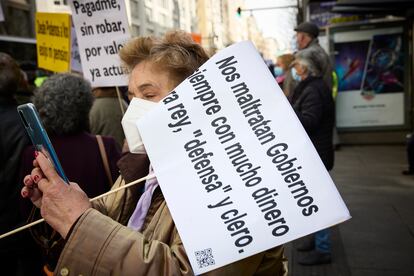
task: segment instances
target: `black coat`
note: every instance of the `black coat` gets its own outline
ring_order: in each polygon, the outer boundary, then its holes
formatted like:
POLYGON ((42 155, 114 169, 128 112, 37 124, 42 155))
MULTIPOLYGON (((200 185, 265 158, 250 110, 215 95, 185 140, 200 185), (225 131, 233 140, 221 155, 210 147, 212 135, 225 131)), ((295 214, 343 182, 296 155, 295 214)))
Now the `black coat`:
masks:
MULTIPOLYGON (((22 151, 30 142, 17 111, 17 102, 12 98, 5 98, 0 96, 0 234, 7 232, 25 223, 27 218, 23 217, 20 211, 19 202, 21 197, 20 193, 23 183, 17 179, 20 169, 22 151)), ((2 269, 2 275, 41 275, 41 266, 42 264, 40 259, 41 255, 39 249, 28 231, 26 230, 0 240, 0 265, 2 269)))
POLYGON ((312 77, 308 77, 308 78, 300 82, 293 92, 289 97, 289 100, 299 119, 314 145, 327 170, 332 170, 334 162, 333 139, 333 131, 335 116, 334 104, 330 89, 327 87, 322 78, 312 77))
MULTIPOLYGON (((29 140, 26 134, 16 109, 17 103, 11 98, 0 97, 0 235, 16 227, 24 221, 20 214, 19 205, 20 191, 24 184, 18 182, 18 175, 21 159, 21 154, 24 148, 29 144, 29 140)), ((13 251, 14 247, 9 245, 13 240, 17 240, 17 236, 0 240, 0 254, 6 254, 13 251)))

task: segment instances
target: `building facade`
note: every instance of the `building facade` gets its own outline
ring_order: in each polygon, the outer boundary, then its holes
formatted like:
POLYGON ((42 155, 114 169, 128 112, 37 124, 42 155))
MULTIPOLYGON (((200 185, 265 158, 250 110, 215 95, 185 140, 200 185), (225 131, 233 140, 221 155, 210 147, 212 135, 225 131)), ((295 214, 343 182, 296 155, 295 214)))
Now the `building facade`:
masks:
POLYGON ((34 23, 33 25, 35 14, 35 0, 0 0, 0 2, 3 18, 4 20, 0 22, 0 36, 7 36, 25 38, 34 38, 35 34, 34 23))
POLYGON ((196 7, 195 0, 146 0, 129 0, 127 4, 128 15, 131 28, 131 32, 132 36, 150 35, 160 36, 164 34, 169 30, 174 29, 181 29, 190 32, 195 32, 196 20, 196 7))
POLYGON ((224 48, 224 20, 222 6, 222 1, 218 0, 198 0, 196 9, 197 13, 198 23, 198 28, 201 35, 201 39, 202 45, 210 54, 214 54, 218 49, 224 48))
POLYGON ((223 36, 224 36, 224 44, 227 45, 231 44, 248 39, 247 27, 247 23, 246 16, 242 15, 238 15, 236 11, 239 7, 244 9, 245 5, 244 0, 236 0, 232 1, 222 1, 223 15, 225 28, 223 36))
POLYGON ((266 59, 275 60, 275 55, 278 49, 278 44, 274 39, 264 38, 262 33, 259 28, 254 17, 248 12, 237 13, 237 8, 245 9, 245 0, 239 0, 227 1, 225 0, 198 0, 197 3, 198 28, 202 38, 202 45, 210 54, 214 54, 218 50, 237 42, 247 40, 251 40, 266 59))

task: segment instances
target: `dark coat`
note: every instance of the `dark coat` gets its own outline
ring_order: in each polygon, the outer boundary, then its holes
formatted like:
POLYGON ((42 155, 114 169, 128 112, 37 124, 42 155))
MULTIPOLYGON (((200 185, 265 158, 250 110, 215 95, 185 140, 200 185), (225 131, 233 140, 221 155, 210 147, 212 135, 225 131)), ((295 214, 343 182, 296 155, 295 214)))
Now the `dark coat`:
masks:
MULTIPOLYGON (((17 111, 17 102, 12 98, 0 97, 0 234, 3 234, 24 224, 26 219, 20 214, 19 205, 20 193, 23 183, 18 180, 18 172, 21 160, 21 154, 23 150, 29 143, 29 139, 26 133, 17 111)), ((1 275, 21 275, 17 272, 21 270, 23 276, 27 273, 32 273, 37 275, 35 271, 40 273, 40 269, 35 266, 38 257, 34 242, 28 231, 23 231, 0 240, 0 265, 2 269, 1 275)))
POLYGON ((320 77, 308 77, 308 78, 300 82, 295 89, 293 94, 289 96, 289 100, 299 119, 314 145, 327 170, 332 170, 334 162, 333 139, 333 130, 335 117, 334 104, 331 94, 331 91, 320 77))
POLYGON ((329 55, 326 52, 320 45, 318 40, 314 39, 308 46, 308 47, 301 51, 304 51, 308 53, 314 52, 313 53, 317 59, 319 68, 321 68, 322 76, 324 82, 329 88, 330 94, 332 90, 333 81, 332 77, 333 69, 329 55))
POLYGON ((0 97, 0 182, 0 234, 10 230, 21 222, 19 215, 18 204, 20 196, 20 190, 23 184, 18 182, 18 170, 20 165, 21 155, 24 148, 29 144, 29 140, 25 132, 25 130, 17 112, 17 102, 12 98, 6 98, 0 97))

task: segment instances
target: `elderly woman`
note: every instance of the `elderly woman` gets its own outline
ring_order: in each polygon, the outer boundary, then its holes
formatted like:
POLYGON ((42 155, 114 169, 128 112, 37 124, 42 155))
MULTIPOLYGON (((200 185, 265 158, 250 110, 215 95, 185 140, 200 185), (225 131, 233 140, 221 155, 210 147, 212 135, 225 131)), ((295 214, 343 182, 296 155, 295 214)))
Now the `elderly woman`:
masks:
MULTIPOLYGON (((92 106, 93 101, 93 97, 90 84, 81 77, 71 74, 57 74, 48 78, 35 92, 33 102, 36 107, 43 122, 45 128, 50 136, 51 141, 60 160, 65 173, 70 180, 81 184, 82 188, 90 198, 109 190, 112 184, 105 170, 103 161, 96 136, 89 134, 89 112, 92 106)), ((120 151, 116 144, 115 140, 109 137, 102 137, 103 142, 108 161, 108 165, 112 179, 116 179, 119 173, 116 164, 120 157, 120 151)), ((24 152, 22 164, 22 178, 31 171, 33 164, 33 147, 29 147, 24 152)))
MULTIPOLYGON (((41 207, 43 216, 67 241, 55 270, 56 274, 111 275, 194 275, 182 242, 162 193, 155 180, 146 181, 144 194, 136 204, 137 196, 133 189, 117 193, 91 205, 85 193, 75 184, 65 185, 41 153, 36 159, 38 166, 25 179, 25 188, 33 202, 41 207), (140 221, 138 228, 124 226, 129 220, 140 221), (28 188, 33 182, 37 182, 38 190, 28 188), (39 189, 44 197, 40 197, 39 189)), ((136 38, 125 45, 120 54, 121 58, 130 70, 129 93, 136 97, 156 102, 168 95, 170 91, 208 59, 207 55, 199 45, 193 42, 189 35, 181 32, 171 32, 162 39, 147 37, 136 38)), ((283 261, 283 247, 277 247, 207 273, 209 275, 284 275, 286 271, 283 261)), ((146 155, 136 154, 140 157, 141 171, 135 173, 136 177, 148 175, 148 161, 146 155)), ((113 187, 124 185, 124 181, 118 181, 113 187)))
MULTIPOLYGON (((329 172, 333 168, 334 160, 333 142, 334 112, 334 104, 331 91, 322 79, 322 69, 315 51, 305 49, 297 53, 291 69, 292 77, 299 82, 293 93, 287 96, 300 121, 305 129, 316 149, 326 168, 329 172)), ((304 265, 311 265, 331 262, 330 242, 328 228, 316 233, 315 235, 303 240, 301 245, 297 249, 303 251, 308 251, 316 249, 298 261, 304 265)))

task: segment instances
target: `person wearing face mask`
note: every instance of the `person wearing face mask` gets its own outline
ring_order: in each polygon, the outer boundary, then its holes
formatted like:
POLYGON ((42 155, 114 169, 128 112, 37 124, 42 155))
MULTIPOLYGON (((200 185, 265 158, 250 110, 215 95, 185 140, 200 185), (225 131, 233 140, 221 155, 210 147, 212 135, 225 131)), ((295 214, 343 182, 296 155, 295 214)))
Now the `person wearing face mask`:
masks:
MULTIPOLYGON (((330 89, 325 83, 322 78, 323 70, 314 51, 310 50, 304 50, 297 53, 291 67, 291 72, 292 78, 296 80, 298 84, 293 92, 288 98, 297 116, 311 140, 325 167, 329 171, 333 168, 334 162, 333 137, 334 117, 334 104, 330 89)), ((299 259, 299 263, 305 265, 311 265, 327 263, 331 263, 331 253, 329 229, 324 229, 306 238, 302 238, 297 249, 301 251, 310 251, 301 259, 299 259)))
MULTIPOLYGON (((36 165, 31 174, 25 177, 23 190, 36 206, 41 208, 45 220, 65 238, 66 242, 55 269, 55 274, 70 275, 194 275, 182 242, 156 178, 148 179, 144 185, 144 193, 139 197, 139 184, 111 195, 91 204, 83 191, 74 182, 67 186, 53 169, 45 157, 40 152, 36 159, 36 165)), ((208 56, 200 45, 196 44, 186 32, 174 31, 166 34, 164 38, 144 37, 135 38, 124 45, 120 52, 121 59, 129 69, 129 94, 134 96, 122 122, 131 152, 127 156, 136 155, 135 163, 120 167, 122 177, 118 179, 113 188, 119 187, 130 181, 147 175, 151 170, 148 159, 139 136, 132 131, 130 122, 133 117, 139 118, 150 109, 207 60, 208 56)), ((283 246, 279 246, 209 272, 204 275, 287 275, 287 265, 283 253, 283 246)), ((188 196, 183 190, 183 200, 188 196)))
POLYGON ((286 73, 289 71, 289 67, 291 63, 294 59, 294 56, 291 54, 283 54, 285 55, 278 56, 276 65, 274 68, 274 73, 276 76, 276 80, 279 85, 282 89, 286 95, 284 87, 284 82, 286 77, 286 73))
MULTIPOLYGON (((319 29, 317 25, 313 23, 309 22, 303 22, 297 26, 294 30, 296 31, 296 43, 297 53, 299 53, 306 49, 306 50, 314 52, 315 57, 315 61, 322 70, 321 73, 322 78, 329 90, 332 91, 333 82, 332 77, 333 68, 330 57, 320 45, 318 39, 319 33, 319 29)), ((287 93, 292 93, 298 83, 288 74, 286 80, 286 84, 285 89, 287 93)))

